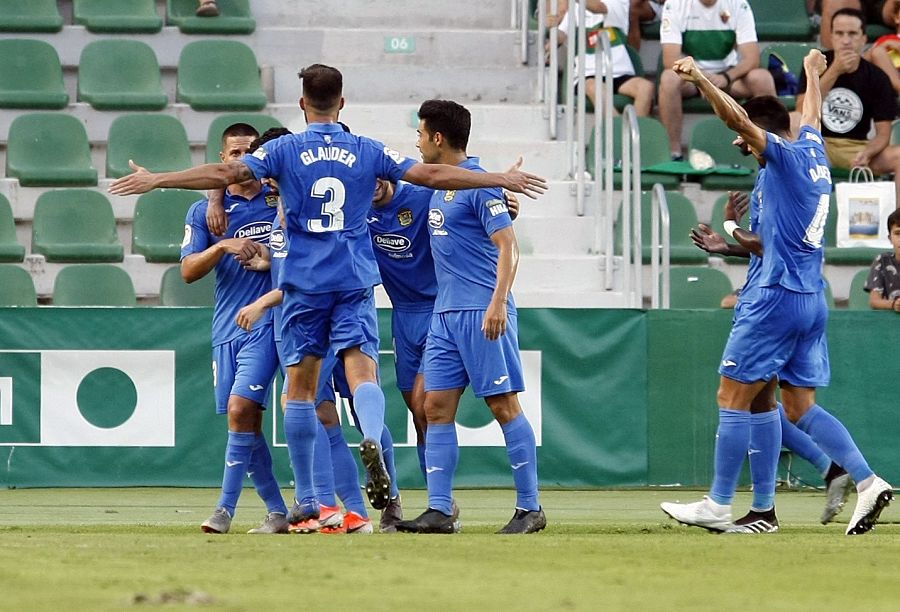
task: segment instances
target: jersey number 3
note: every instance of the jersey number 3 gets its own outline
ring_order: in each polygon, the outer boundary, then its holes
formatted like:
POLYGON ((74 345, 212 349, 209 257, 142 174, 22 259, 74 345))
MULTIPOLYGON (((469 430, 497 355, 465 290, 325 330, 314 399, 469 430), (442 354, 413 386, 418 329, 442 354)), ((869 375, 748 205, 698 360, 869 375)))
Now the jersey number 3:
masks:
POLYGON ((308 220, 307 224, 309 232, 324 232, 339 231, 344 228, 344 214, 343 207, 345 203, 345 187, 341 181, 333 177, 326 177, 316 180, 311 189, 311 197, 324 200, 321 207, 322 218, 308 220))

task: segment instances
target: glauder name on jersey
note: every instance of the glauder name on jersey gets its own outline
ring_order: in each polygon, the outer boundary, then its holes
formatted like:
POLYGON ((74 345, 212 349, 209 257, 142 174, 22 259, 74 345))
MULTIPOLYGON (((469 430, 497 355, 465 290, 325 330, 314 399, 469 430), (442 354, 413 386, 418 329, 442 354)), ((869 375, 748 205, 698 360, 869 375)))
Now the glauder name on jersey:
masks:
POLYGON ((328 147, 318 147, 303 151, 300 155, 301 162, 307 166, 320 161, 335 161, 352 168, 357 158, 354 154, 347 150, 336 146, 330 146, 328 147))

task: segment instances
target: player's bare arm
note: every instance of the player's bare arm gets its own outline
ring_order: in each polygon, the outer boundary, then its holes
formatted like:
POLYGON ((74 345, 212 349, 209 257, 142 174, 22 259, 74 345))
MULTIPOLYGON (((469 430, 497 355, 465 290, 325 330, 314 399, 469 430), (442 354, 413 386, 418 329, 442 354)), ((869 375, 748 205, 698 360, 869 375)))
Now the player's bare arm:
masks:
POLYGON ((199 253, 192 254, 184 258, 181 263, 182 277, 188 284, 202 278, 211 271, 224 255, 232 255, 241 262, 250 260, 264 247, 250 239, 244 238, 233 238, 218 242, 199 253))
POLYGON ((211 233, 216 236, 220 236, 224 235, 228 224, 228 218, 225 212, 224 205, 224 189, 214 189, 208 191, 207 196, 208 203, 206 217, 207 225, 211 233))
POLYGON ((817 49, 812 49, 804 59, 804 69, 807 80, 806 92, 802 100, 800 126, 808 125, 817 130, 820 130, 822 99, 822 94, 820 86, 820 77, 825 73, 827 66, 825 56, 817 49))
POLYGON ((760 157, 766 145, 766 133, 752 122, 745 111, 733 98, 713 84, 710 80, 696 64, 691 55, 674 61, 673 69, 677 75, 685 81, 695 85, 712 106, 717 116, 725 122, 728 127, 740 134, 748 146, 760 157))
POLYGON ((462 168, 445 164, 432 164, 416 163, 402 176, 403 180, 436 189, 467 189, 487 187, 499 187, 514 192, 523 194, 533 199, 545 192, 547 188, 547 182, 544 178, 519 170, 515 170, 502 173, 487 173, 475 172, 462 168))
POLYGON ((749 208, 750 200, 749 194, 735 191, 731 191, 724 211, 724 218, 726 222, 733 222, 738 226, 733 231, 731 235, 738 243, 739 251, 746 251, 748 258, 750 253, 760 256, 763 256, 763 247, 759 235, 744 229, 740 227, 740 221, 749 208))
POLYGON ((252 171, 241 161, 232 161, 225 163, 207 164, 176 172, 153 173, 129 160, 129 165, 135 172, 114 181, 109 188, 109 192, 114 195, 128 195, 144 193, 157 188, 211 189, 224 188, 229 184, 240 183, 254 178, 252 171))
POLYGON ((505 334, 508 316, 507 303, 517 269, 519 254, 516 236, 511 226, 495 232, 491 237, 491 241, 498 247, 497 274, 495 288, 490 302, 486 310, 482 326, 485 337, 493 341, 505 334))
POLYGON ((283 292, 279 289, 274 289, 260 297, 252 303, 247 305, 240 309, 236 317, 236 324, 243 329, 250 332, 254 324, 264 315, 266 311, 281 304, 283 299, 283 292))

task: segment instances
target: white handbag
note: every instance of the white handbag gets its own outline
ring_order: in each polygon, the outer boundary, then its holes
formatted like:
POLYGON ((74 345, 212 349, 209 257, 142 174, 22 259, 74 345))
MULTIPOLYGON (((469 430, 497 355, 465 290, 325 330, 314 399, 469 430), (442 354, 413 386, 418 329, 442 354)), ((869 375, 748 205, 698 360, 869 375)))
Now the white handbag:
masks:
POLYGON ((895 210, 896 187, 893 181, 876 181, 870 168, 866 167, 854 167, 850 169, 849 181, 837 183, 835 189, 837 208, 836 239, 837 247, 866 247, 892 249, 886 226, 887 217, 895 210))

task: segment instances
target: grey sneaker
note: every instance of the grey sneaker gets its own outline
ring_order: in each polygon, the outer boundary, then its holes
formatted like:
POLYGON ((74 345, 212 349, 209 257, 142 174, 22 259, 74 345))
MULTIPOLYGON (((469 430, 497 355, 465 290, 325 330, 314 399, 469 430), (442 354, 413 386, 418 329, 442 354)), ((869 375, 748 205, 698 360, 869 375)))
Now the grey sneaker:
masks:
POLYGON ((226 534, 230 529, 232 517, 226 509, 222 507, 217 507, 211 517, 201 524, 202 531, 209 533, 226 534))
POLYGON ((876 476, 870 486, 858 494, 856 507, 846 530, 846 535, 858 535, 863 534, 873 529, 884 508, 888 506, 893 499, 893 493, 892 486, 881 478, 876 476))
POLYGON ((246 533, 251 534, 284 534, 288 533, 289 524, 284 513, 270 512, 259 527, 251 529, 246 533))
POLYGON ((826 524, 830 522, 842 511, 851 491, 853 484, 851 477, 843 468, 839 468, 839 472, 832 476, 831 470, 828 475, 832 478, 826 477, 826 503, 820 520, 822 524, 826 524))
POLYGON ((391 498, 388 504, 381 513, 380 522, 380 532, 385 533, 393 533, 397 531, 396 524, 403 520, 403 516, 400 496, 391 498))

